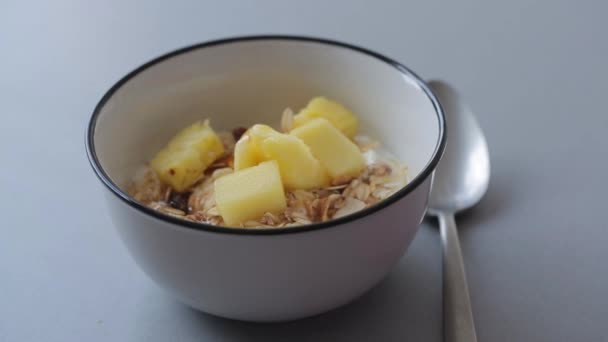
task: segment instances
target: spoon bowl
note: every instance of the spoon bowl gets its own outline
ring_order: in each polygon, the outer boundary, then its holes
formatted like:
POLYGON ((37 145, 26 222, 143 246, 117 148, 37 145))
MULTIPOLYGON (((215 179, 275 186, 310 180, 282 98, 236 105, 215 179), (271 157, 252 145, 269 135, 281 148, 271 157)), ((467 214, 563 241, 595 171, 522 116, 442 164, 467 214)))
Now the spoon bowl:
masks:
POLYGON ((448 128, 448 140, 444 154, 435 173, 429 205, 429 212, 435 216, 439 212, 455 213, 470 208, 480 201, 487 190, 490 176, 490 162, 487 144, 483 133, 471 110, 460 98, 455 89, 445 82, 433 80, 428 83, 438 97, 446 113, 446 124, 448 128))

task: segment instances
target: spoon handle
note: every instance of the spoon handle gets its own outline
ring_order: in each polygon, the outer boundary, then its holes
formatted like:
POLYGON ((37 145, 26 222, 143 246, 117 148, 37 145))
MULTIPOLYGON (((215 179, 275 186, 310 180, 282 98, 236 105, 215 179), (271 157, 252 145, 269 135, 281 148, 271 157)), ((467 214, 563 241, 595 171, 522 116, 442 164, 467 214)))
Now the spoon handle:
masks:
POLYGON ((444 341, 449 342, 475 342, 477 341, 465 272, 455 220, 453 214, 442 213, 438 215, 443 251, 443 301, 444 323, 444 341))

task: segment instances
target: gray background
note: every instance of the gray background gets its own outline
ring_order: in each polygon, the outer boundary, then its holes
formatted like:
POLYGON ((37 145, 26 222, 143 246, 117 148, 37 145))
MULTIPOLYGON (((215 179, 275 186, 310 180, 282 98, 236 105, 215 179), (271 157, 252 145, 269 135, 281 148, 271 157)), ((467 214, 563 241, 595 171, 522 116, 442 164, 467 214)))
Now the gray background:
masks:
POLYGON ((425 78, 442 77, 459 88, 476 112, 490 144, 493 172, 489 192, 478 208, 458 219, 480 341, 608 341, 608 290, 606 199, 608 167, 605 137, 608 121, 606 107, 608 70, 607 1, 378 1, 261 1, 183 2, 63 1, 26 2, 0 1, 0 214, 0 341, 303 341, 441 341, 441 274, 439 237, 434 224, 425 222, 403 261, 382 284, 352 305, 311 319, 287 324, 259 325, 222 320, 198 313, 174 301, 147 279, 134 264, 109 223, 101 197, 101 187, 87 163, 83 146, 84 127, 97 100, 118 78, 140 64, 164 52, 196 42, 233 35, 261 33, 305 34, 337 39, 365 46, 398 59, 425 78))

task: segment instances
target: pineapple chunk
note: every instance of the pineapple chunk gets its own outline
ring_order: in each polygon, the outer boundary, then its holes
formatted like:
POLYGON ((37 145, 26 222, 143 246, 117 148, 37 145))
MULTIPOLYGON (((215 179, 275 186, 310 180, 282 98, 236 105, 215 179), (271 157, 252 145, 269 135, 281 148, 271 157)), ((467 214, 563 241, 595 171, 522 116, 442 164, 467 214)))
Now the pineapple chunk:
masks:
POLYGON ((260 148, 266 160, 276 160, 278 164, 282 180, 286 188, 293 189, 310 189, 319 188, 329 185, 330 179, 326 171, 322 165, 313 155, 308 147, 301 140, 296 137, 285 134, 277 134, 262 141, 260 148))
POLYGON ((258 146, 260 146, 261 142, 267 138, 272 136, 276 136, 281 134, 268 125, 259 124, 255 124, 244 134, 247 135, 251 138, 253 143, 258 146))
POLYGON ((301 140, 293 136, 280 133, 266 125, 257 124, 251 127, 236 144, 234 164, 237 171, 254 166, 263 161, 276 160, 278 163, 283 184, 290 189, 309 189, 318 188, 329 184, 330 178, 319 161, 315 159, 310 150, 301 140))
POLYGON ((209 125, 208 121, 202 122, 199 121, 186 128, 179 132, 176 136, 172 138, 168 145, 170 149, 176 150, 181 148, 188 149, 196 149, 200 154, 201 161, 205 166, 205 168, 224 154, 224 147, 221 140, 209 125))
POLYGON ((150 163, 151 168, 154 170, 162 182, 168 184, 178 192, 182 192, 186 190, 198 180, 205 168, 201 160, 199 152, 193 149, 185 149, 173 150, 169 148, 165 148, 159 152, 156 156, 150 163))
POLYGON ((268 161, 255 166, 226 175, 217 179, 214 184, 216 204, 221 216, 226 224, 232 226, 237 226, 244 223, 249 220, 258 219, 266 212, 278 213, 282 211, 286 208, 286 200, 280 174, 278 165, 276 161, 268 161))
POLYGON ((365 161, 358 147, 327 120, 323 118, 318 118, 307 122, 307 123, 291 131, 290 134, 299 138, 311 149, 312 153, 321 163, 332 178, 334 183, 343 183, 359 175, 365 167, 365 161))
POLYGON ((260 148, 262 141, 271 136, 279 135, 279 133, 269 126, 261 124, 256 124, 246 131, 236 144, 234 154, 234 169, 239 170, 253 166, 265 160, 260 148))
POLYGON ((256 165, 262 161, 263 157, 260 152, 258 148, 254 145, 251 139, 248 135, 244 135, 237 142, 235 146, 234 153, 234 170, 236 171, 251 167, 256 165))
POLYGON ((306 107, 293 117, 293 127, 296 128, 301 126, 313 119, 321 117, 326 119, 349 138, 352 139, 356 135, 358 128, 358 119, 353 113, 339 103, 330 100, 324 97, 315 97, 310 101, 306 107))
POLYGON ((222 142, 210 126, 207 121, 203 122, 197 122, 184 129, 171 139, 165 148, 160 151, 152 160, 150 164, 152 168, 163 182, 169 185, 177 191, 185 191, 197 181, 203 173, 206 168, 217 159, 223 155, 224 149, 222 142))

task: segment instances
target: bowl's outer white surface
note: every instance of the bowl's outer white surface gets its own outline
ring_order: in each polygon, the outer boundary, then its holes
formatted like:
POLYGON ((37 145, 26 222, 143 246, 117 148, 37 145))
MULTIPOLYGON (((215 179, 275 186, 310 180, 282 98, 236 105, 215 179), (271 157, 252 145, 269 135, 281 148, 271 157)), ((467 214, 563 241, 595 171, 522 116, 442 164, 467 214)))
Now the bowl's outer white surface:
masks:
POLYGON ((305 232, 275 235, 252 235, 226 234, 193 230, 156 219, 127 205, 110 192, 106 192, 111 217, 128 249, 140 267, 156 282, 186 304, 218 316, 249 321, 286 321, 318 314, 343 305, 360 296, 384 278, 398 261, 412 240, 423 217, 430 187, 430 177, 410 194, 387 208, 341 226, 305 232))
MULTIPOLYGON (((386 149, 408 164, 410 179, 418 177, 431 160, 437 148, 441 130, 435 106, 415 79, 382 60, 348 48, 310 41, 292 41, 280 39, 245 41, 196 49, 162 60, 132 77, 115 90, 99 111, 94 133, 94 148, 100 165, 115 184, 125 186, 137 168, 144 163, 178 130, 194 121, 209 118, 214 128, 227 130, 256 123, 277 123, 284 108, 300 109, 313 96, 324 95, 346 104, 360 117, 362 132, 380 139, 386 149)), ((387 274, 409 245, 424 215, 432 178, 427 174, 425 179, 407 195, 383 209, 338 226, 289 234, 255 235, 210 232, 183 227, 151 216, 131 206, 110 191, 105 194, 112 220, 136 261, 149 276, 184 302, 194 307, 219 316, 252 321, 277 321, 294 319, 321 313, 351 301, 372 287, 387 274)))

